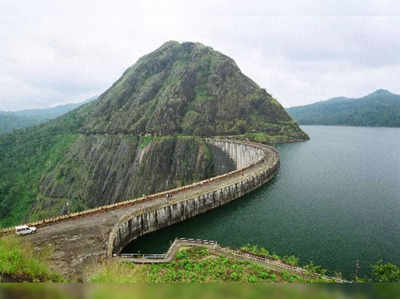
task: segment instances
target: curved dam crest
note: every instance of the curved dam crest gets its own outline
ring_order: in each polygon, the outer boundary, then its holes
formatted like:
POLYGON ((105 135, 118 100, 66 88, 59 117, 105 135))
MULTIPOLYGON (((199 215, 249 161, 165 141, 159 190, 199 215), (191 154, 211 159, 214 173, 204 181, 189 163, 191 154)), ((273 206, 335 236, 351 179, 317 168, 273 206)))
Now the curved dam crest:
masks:
MULTIPOLYGON (((212 188, 207 192, 201 192, 187 198, 179 199, 172 199, 158 207, 154 207, 145 212, 140 211, 136 214, 123 216, 111 233, 108 243, 107 256, 120 252, 124 247, 137 238, 143 235, 180 222, 218 207, 243 196, 266 183, 272 178, 279 166, 279 157, 277 152, 273 148, 259 145, 242 143, 237 141, 208 139, 207 142, 221 149, 228 154, 231 159, 235 162, 237 170, 232 172, 239 176, 237 181, 226 184, 228 182, 222 181, 216 190, 212 188), (258 164, 260 168, 250 173, 237 173, 258 164)), ((210 180, 206 180, 199 183, 207 185, 210 180)))
POLYGON ((68 215, 45 220, 35 224, 39 226, 37 233, 26 237, 35 247, 35 251, 50 246, 54 249, 50 260, 55 269, 65 275, 71 277, 82 272, 87 265, 119 253, 126 245, 143 235, 185 220, 233 201, 260 187, 272 179, 278 171, 280 166, 279 153, 272 147, 260 144, 227 139, 210 138, 205 140, 210 145, 220 148, 235 162, 237 170, 189 185, 162 192, 145 197, 68 215))

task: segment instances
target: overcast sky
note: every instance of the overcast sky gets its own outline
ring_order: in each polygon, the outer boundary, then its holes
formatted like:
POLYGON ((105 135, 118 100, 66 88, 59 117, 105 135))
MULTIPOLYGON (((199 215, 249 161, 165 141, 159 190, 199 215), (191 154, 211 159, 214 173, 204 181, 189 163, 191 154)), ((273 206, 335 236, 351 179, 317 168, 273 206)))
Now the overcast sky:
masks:
POLYGON ((0 0, 0 110, 14 110, 53 106, 57 104, 81 101, 91 96, 101 94, 131 65, 141 56, 154 50, 166 41, 171 40, 201 42, 233 58, 242 71, 273 95, 286 107, 302 105, 337 96, 360 97, 381 87, 400 94, 400 16, 400 2, 391 0, 334 0, 317 1, 313 0, 245 1, 219 0, 145 1, 83 1, 0 0))

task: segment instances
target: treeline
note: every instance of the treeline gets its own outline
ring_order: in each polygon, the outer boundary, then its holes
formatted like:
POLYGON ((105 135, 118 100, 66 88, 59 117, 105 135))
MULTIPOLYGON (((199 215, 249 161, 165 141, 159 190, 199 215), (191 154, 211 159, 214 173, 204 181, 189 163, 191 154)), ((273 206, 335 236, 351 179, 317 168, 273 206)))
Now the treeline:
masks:
POLYGON ((321 102, 318 102, 310 105, 288 108, 287 110, 290 115, 297 120, 299 124, 306 125, 336 125, 359 126, 384 127, 400 127, 400 96, 384 90, 379 90, 365 97, 357 99, 343 98, 336 98, 321 102))
POLYGON ((0 112, 0 134, 2 134, 13 131, 15 129, 30 127, 41 123, 41 120, 39 119, 27 117, 15 115, 14 113, 8 112, 0 112))
POLYGON ((61 105, 54 107, 50 108, 38 109, 24 110, 13 112, 4 112, 0 111, 0 135, 6 133, 11 132, 17 129, 26 128, 41 124, 58 117, 73 110, 86 103, 88 103, 96 99, 98 97, 93 97, 80 103, 61 105))
POLYGON ((0 136, 0 226, 8 226, 22 222, 27 215, 29 209, 35 200, 38 193, 38 185, 41 175, 45 172, 50 170, 62 156, 64 152, 75 139, 75 132, 80 123, 77 113, 72 112, 63 116, 56 121, 51 121, 46 124, 31 128, 23 129, 0 136))

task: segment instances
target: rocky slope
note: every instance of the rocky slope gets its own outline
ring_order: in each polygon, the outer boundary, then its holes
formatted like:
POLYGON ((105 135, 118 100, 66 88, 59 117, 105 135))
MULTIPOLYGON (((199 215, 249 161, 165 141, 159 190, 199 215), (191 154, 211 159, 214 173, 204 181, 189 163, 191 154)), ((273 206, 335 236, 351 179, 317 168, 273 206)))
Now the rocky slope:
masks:
MULTIPOLYGON (((178 137, 174 136, 158 137, 152 139, 134 136, 96 135, 88 136, 80 135, 54 169, 43 175, 39 184, 39 203, 32 211, 32 216, 36 219, 57 214, 64 214, 76 209, 84 209, 117 202, 157 192, 188 184, 222 173, 215 165, 211 150, 202 139, 194 137, 178 137)), ((235 169, 234 162, 221 150, 215 148, 214 151, 225 158, 223 165, 227 167, 228 171, 235 169)))
POLYGON ((0 225, 6 226, 27 220, 57 215, 124 200, 190 183, 234 169, 234 164, 223 152, 206 144, 199 136, 230 135, 267 143, 300 141, 308 138, 275 99, 242 73, 232 59, 203 45, 196 43, 167 42, 157 50, 143 57, 123 74, 121 78, 95 101, 85 105, 57 119, 40 126, 0 136, 0 225))

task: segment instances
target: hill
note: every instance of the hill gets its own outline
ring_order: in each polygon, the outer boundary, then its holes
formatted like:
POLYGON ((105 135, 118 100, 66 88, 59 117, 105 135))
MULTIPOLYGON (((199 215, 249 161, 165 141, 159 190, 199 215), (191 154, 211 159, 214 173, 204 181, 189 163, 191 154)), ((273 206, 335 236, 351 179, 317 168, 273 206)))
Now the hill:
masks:
POLYGON ((24 128, 33 126, 41 123, 41 120, 39 119, 22 116, 19 116, 12 112, 6 112, 0 111, 0 134, 11 132, 16 129, 24 128))
POLYGON ((262 132, 270 136, 281 136, 295 140, 303 140, 305 135, 281 106, 271 95, 242 73, 232 59, 199 43, 180 43, 172 41, 165 43, 162 47, 138 60, 136 64, 129 68, 117 82, 99 98, 98 102, 87 109, 86 122, 81 131, 88 133, 127 133, 137 135, 149 134, 157 136, 178 134, 199 136, 236 135, 251 132, 262 132))
POLYGON ((81 103, 77 103, 71 104, 61 105, 49 108, 39 109, 24 110, 12 112, 6 112, 0 111, 0 134, 8 133, 16 129, 26 128, 43 123, 47 121, 58 117, 72 110, 77 108, 83 104, 87 103, 96 99, 96 96, 81 103))
POLYGON ((380 89, 364 97, 356 99, 341 97, 315 103, 310 105, 288 108, 287 112, 301 124, 306 125, 336 125, 359 126, 373 126, 400 127, 400 96, 389 92, 389 91, 380 89))
POLYGON ((290 142, 306 140, 307 136, 273 97, 243 74, 232 59, 199 43, 167 42, 155 51, 141 58, 115 83, 95 101, 39 126, 0 136, 0 225, 7 226, 23 221, 63 214, 134 198, 142 195, 172 188, 210 177, 233 168, 233 163, 227 155, 206 144, 200 136, 233 135, 265 142, 290 142))

